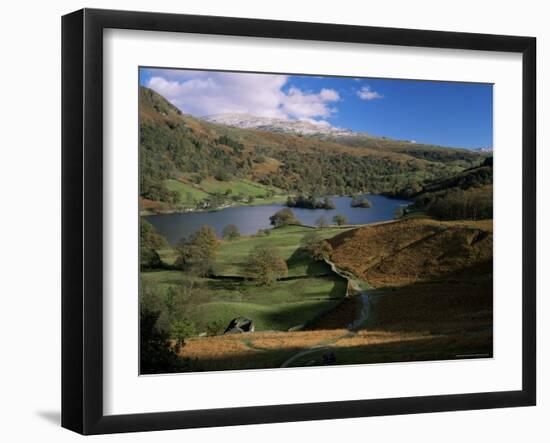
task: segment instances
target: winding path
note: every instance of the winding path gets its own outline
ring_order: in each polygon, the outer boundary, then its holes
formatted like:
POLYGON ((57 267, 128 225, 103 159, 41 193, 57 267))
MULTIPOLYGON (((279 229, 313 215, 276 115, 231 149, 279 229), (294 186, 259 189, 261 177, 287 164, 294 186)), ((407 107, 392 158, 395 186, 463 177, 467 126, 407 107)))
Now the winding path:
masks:
POLYGON ((355 330, 365 322, 369 315, 370 308, 369 297, 369 290, 363 287, 365 284, 350 272, 339 269, 332 261, 325 259, 325 261, 331 268, 334 273, 348 281, 348 287, 346 293, 346 297, 352 296, 350 292, 354 294, 353 296, 359 296, 361 300, 361 309, 358 316, 355 320, 348 324, 347 329, 350 330, 355 330))
POLYGON ((329 349, 329 347, 328 346, 320 345, 320 344, 301 351, 295 354, 288 359, 279 367, 284 368, 285 368, 289 366, 292 362, 302 357, 311 353, 314 353, 320 350, 325 349, 329 349))
POLYGON ((347 329, 351 331, 357 330, 367 319, 369 315, 370 307, 369 296, 368 291, 364 290, 359 296, 362 302, 361 309, 358 316, 355 320, 348 324, 347 329))
POLYGON ((327 259, 325 261, 331 268, 334 273, 345 279, 348 283, 348 288, 346 292, 346 298, 351 296, 360 297, 361 301, 361 308, 357 318, 347 325, 348 332, 347 333, 333 339, 320 342, 315 345, 296 353, 283 362, 280 367, 285 368, 298 359, 306 355, 318 352, 319 350, 330 349, 330 344, 344 338, 354 335, 361 325, 367 320, 370 311, 369 290, 362 288, 361 281, 349 272, 339 269, 334 263, 327 259), (352 292, 358 295, 349 295, 352 292))

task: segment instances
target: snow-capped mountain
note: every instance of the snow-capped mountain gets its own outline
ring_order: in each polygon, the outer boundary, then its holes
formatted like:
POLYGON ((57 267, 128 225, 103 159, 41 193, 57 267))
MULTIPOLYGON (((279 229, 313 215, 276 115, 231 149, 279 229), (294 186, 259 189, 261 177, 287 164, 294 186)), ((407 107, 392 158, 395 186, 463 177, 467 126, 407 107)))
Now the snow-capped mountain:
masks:
POLYGON ((306 135, 321 135, 338 137, 339 136, 349 136, 358 135, 360 134, 347 129, 337 128, 326 122, 319 122, 312 120, 292 120, 264 117, 259 117, 247 114, 218 114, 204 117, 203 120, 211 123, 224 125, 247 129, 255 129, 264 131, 306 135))
POLYGON ((479 148, 472 149, 476 152, 485 153, 493 152, 493 148, 491 147, 481 147, 479 148))

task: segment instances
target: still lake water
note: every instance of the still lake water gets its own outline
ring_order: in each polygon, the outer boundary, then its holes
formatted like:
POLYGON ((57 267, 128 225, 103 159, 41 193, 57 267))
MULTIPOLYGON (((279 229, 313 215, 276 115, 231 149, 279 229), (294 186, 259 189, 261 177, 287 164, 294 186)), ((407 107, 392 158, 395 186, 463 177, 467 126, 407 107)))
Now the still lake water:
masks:
MULTIPOLYGON (((188 236, 204 225, 212 226, 220 237, 224 227, 231 223, 237 226, 241 234, 245 235, 254 234, 260 229, 270 228, 269 217, 286 205, 278 204, 251 206, 241 206, 226 208, 218 211, 204 212, 193 212, 146 216, 145 218, 172 244, 176 243, 182 238, 188 236)), ((331 210, 315 209, 291 208, 295 215, 304 225, 314 225, 316 220, 321 216, 325 216, 327 223, 332 224, 333 215, 340 214, 347 218, 347 224, 365 224, 383 221, 392 220, 397 209, 403 206, 407 206, 410 202, 404 200, 392 199, 378 195, 365 195, 372 204, 372 208, 354 208, 350 207, 351 197, 331 197, 337 208, 331 210)))

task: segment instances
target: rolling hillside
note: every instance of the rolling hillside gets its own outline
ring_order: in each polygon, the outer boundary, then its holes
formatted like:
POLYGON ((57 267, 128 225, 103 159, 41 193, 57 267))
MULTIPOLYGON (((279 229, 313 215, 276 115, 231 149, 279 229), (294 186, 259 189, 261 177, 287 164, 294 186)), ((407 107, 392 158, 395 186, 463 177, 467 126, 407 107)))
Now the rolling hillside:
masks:
POLYGON ((381 294, 370 297, 374 313, 370 324, 371 328, 389 331, 429 331, 433 334, 443 334, 449 338, 462 339, 475 343, 474 348, 487 357, 492 354, 493 276, 492 254, 493 250, 492 220, 439 222, 428 219, 410 219, 354 229, 336 236, 330 240, 333 250, 331 258, 337 265, 352 272, 375 287, 381 294))
POLYGON ((414 282, 423 282, 441 280, 471 268, 467 275, 483 275, 492 272, 492 220, 452 222, 443 222, 427 219, 413 218, 363 227, 345 232, 328 240, 333 248, 331 259, 341 267, 348 270, 377 288, 401 286, 414 282))

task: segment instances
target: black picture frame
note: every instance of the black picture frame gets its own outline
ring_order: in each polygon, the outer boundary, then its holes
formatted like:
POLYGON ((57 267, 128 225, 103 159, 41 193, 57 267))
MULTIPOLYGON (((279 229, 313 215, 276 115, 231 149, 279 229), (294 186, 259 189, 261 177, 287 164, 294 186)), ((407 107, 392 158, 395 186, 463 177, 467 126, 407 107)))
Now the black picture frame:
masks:
POLYGON ((82 434, 96 434, 343 418, 525 406, 536 405, 536 94, 536 38, 372 27, 173 14, 83 9, 64 16, 62 24, 62 426, 82 434), (522 358, 522 390, 476 393, 298 404, 290 404, 123 415, 103 415, 103 302, 102 298, 103 224, 103 147, 103 31, 108 28, 290 39, 509 52, 522 54, 523 74, 522 128, 523 181, 522 358))

